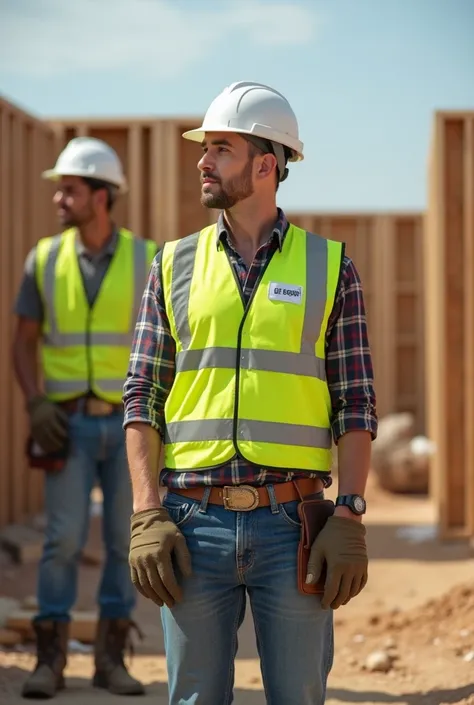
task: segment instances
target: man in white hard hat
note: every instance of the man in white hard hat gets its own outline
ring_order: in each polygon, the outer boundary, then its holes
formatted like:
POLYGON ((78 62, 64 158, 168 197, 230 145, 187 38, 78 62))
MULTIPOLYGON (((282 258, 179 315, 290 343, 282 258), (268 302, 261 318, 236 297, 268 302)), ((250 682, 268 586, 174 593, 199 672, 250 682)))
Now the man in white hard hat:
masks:
POLYGON ((137 324, 124 397, 127 450, 134 497, 130 553, 132 579, 138 590, 161 607, 168 671, 170 705, 231 703, 238 629, 244 617, 247 595, 252 609, 267 701, 275 705, 322 705, 333 660, 333 610, 349 602, 366 586, 368 564, 363 519, 371 443, 377 430, 372 368, 361 283, 354 265, 340 243, 306 232, 290 223, 276 203, 277 186, 288 176, 288 164, 304 158, 296 118, 285 96, 263 83, 239 82, 228 87, 212 102, 201 127, 183 135, 202 144, 203 155, 199 163, 202 205, 222 210, 217 223, 176 242, 167 242, 151 268, 137 324), (334 503, 323 499, 323 490, 331 484, 332 436, 338 445, 338 500, 334 503), (165 464, 159 478, 168 491, 161 505, 157 473, 162 444, 165 464), (308 518, 303 532, 300 511, 308 518))
POLYGON ((111 212, 117 196, 126 191, 126 182, 117 153, 101 140, 81 136, 69 142, 52 169, 42 175, 56 183, 54 198, 62 233, 41 239, 28 255, 16 305, 17 325, 14 343, 14 362, 17 378, 24 394, 31 427, 29 453, 31 465, 44 468, 47 525, 44 549, 39 568, 38 591, 39 610, 33 622, 37 638, 37 666, 22 688, 24 697, 51 698, 64 682, 70 616, 76 598, 79 561, 88 531, 91 489, 99 481, 103 495, 103 529, 106 557, 98 593, 99 619, 96 639, 94 685, 125 695, 143 694, 143 685, 129 675, 122 661, 136 598, 128 566, 128 525, 132 504, 124 442, 122 392, 137 313, 150 266, 157 249, 156 244, 139 238, 114 223, 111 212))

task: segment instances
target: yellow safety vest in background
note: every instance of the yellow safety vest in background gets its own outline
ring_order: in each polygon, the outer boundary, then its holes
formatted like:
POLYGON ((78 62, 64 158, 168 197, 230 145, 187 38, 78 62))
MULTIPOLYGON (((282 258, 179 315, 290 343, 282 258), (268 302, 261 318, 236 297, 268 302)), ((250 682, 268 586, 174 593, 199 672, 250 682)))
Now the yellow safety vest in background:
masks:
POLYGON ((57 401, 71 399, 91 391, 101 398, 111 403, 121 403, 135 325, 150 266, 156 252, 156 242, 135 238, 126 228, 119 231, 117 247, 92 308, 88 305, 75 246, 76 230, 70 228, 56 241, 50 237, 42 239, 37 243, 36 268, 37 283, 42 298, 45 314, 43 326, 42 360, 45 389, 48 398, 57 401))
POLYGON ((259 466, 278 469, 295 468, 311 471, 328 471, 332 465, 331 402, 326 379, 325 341, 328 319, 334 304, 344 249, 341 243, 325 239, 290 224, 281 252, 276 250, 246 310, 224 247, 217 245, 215 224, 183 239, 165 244, 162 255, 162 276, 166 307, 176 348, 176 376, 165 406, 166 431, 164 453, 165 467, 179 471, 217 467, 237 455, 259 466))

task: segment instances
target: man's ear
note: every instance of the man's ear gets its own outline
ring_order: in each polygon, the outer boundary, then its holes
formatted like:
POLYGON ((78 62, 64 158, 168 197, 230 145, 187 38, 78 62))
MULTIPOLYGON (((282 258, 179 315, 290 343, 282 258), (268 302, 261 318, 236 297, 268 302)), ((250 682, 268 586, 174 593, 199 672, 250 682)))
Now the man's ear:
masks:
POLYGON ((276 171, 277 167, 277 161, 276 156, 270 153, 267 153, 261 157, 257 171, 257 177, 262 179, 269 178, 276 171))
POLYGON ((108 193, 106 188, 100 188, 95 191, 93 195, 95 202, 95 203, 98 207, 99 205, 106 209, 107 208, 108 198, 108 193))

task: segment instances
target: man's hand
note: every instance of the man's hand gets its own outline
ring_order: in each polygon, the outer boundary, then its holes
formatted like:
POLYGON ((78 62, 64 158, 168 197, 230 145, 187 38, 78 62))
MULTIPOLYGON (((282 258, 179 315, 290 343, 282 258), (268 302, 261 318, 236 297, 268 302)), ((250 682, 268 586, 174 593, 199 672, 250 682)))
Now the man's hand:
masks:
POLYGON ((62 449, 67 441, 69 421, 67 414, 57 405, 44 396, 39 395, 28 401, 27 410, 30 418, 31 436, 42 449, 46 453, 53 453, 62 449))
POLYGON ((182 591, 176 579, 172 564, 172 557, 174 553, 179 568, 184 577, 189 577, 191 573, 191 559, 184 537, 171 519, 167 510, 163 506, 134 513, 131 518, 131 537, 129 559, 131 570, 131 579, 138 591, 145 597, 150 599, 160 607, 164 604, 171 608, 174 604, 182 600, 182 591))
POLYGON ((368 559, 365 539, 366 529, 364 525, 358 521, 338 516, 331 516, 313 543, 308 564, 306 583, 311 584, 317 583, 325 561, 327 565, 327 574, 324 593, 321 603, 323 609, 336 609, 346 604, 360 593, 367 583, 368 571, 368 559))

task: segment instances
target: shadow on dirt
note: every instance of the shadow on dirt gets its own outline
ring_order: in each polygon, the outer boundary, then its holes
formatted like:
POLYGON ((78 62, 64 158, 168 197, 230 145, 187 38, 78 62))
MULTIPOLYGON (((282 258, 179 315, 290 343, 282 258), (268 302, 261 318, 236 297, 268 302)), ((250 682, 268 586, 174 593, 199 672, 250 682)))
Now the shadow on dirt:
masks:
POLYGON ((438 689, 421 693, 420 692, 406 693, 398 695, 392 695, 385 693, 373 691, 364 691, 358 692, 340 688, 328 689, 327 698, 336 700, 345 703, 354 703, 362 705, 369 705, 372 703, 381 704, 406 705, 457 705, 474 694, 474 685, 454 689, 444 690, 438 689))
MULTIPOLYGON (((86 702, 90 705, 98 705, 110 703, 117 703, 118 696, 109 693, 92 687, 89 679, 74 677, 66 678, 66 689, 57 694, 54 699, 55 705, 67 705, 71 702, 81 704, 86 702)), ((17 667, 13 666, 8 668, 0 668, 0 702, 10 705, 20 705, 26 702, 21 696, 21 688, 24 680, 27 676, 27 671, 17 667)), ((146 696, 130 696, 126 698, 127 705, 137 705, 153 701, 153 705, 168 705, 168 691, 167 684, 162 682, 153 682, 146 685, 146 696)), ((265 705, 265 698, 262 691, 250 690, 238 688, 234 691, 234 705, 265 705)))
POLYGON ((419 562, 444 562, 466 560, 473 560, 474 553, 467 542, 457 541, 441 542, 436 535, 435 527, 430 525, 388 524, 369 524, 367 528, 367 542, 370 560, 411 560, 419 562))
MULTIPOLYGON (((378 691, 354 691, 343 688, 328 688, 327 701, 335 700, 341 703, 360 705, 458 705, 466 699, 474 695, 474 684, 453 689, 406 693, 394 695, 378 691)), ((95 705, 116 702, 117 697, 107 692, 92 688, 90 680, 85 678, 71 677, 67 679, 67 688, 56 696, 54 701, 56 705, 66 705, 70 702, 82 703, 86 697, 88 705, 95 705)), ((0 668, 0 702, 10 705, 19 705, 25 702, 21 697, 21 686, 28 673, 24 669, 14 666, 7 668, 0 668)), ((152 698, 155 705, 168 705, 168 693, 167 684, 163 682, 153 682, 146 685, 146 696, 127 697, 127 705, 138 705, 152 698)), ((265 697, 263 691, 236 688, 234 692, 234 705, 265 705, 265 697)))

